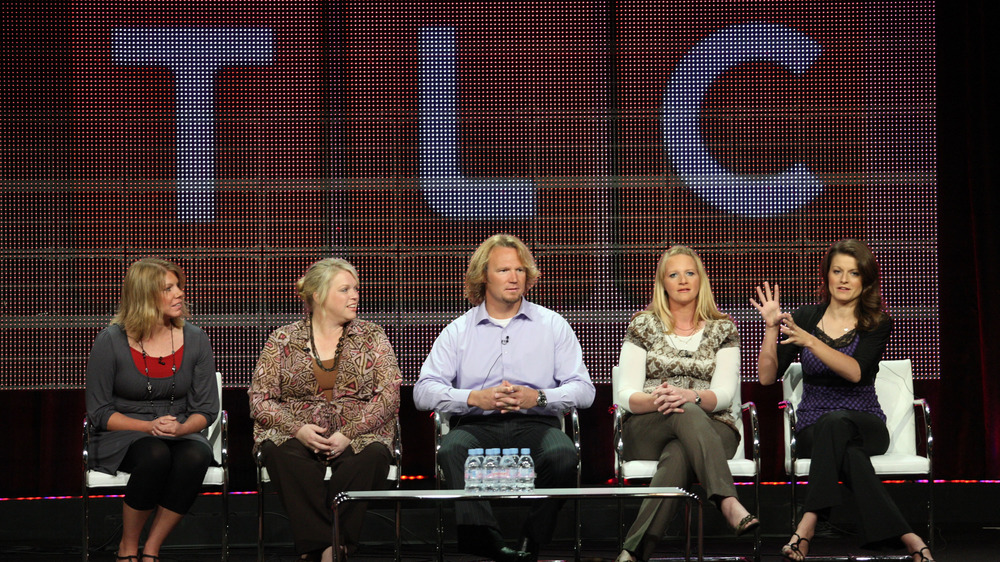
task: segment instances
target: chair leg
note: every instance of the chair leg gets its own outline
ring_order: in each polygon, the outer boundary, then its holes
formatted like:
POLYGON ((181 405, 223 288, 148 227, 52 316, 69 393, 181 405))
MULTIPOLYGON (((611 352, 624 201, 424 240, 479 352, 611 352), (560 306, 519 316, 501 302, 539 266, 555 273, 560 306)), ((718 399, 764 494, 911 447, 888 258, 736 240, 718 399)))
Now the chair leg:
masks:
POLYGON ((88 491, 86 487, 84 487, 82 498, 83 508, 82 548, 82 558, 83 562, 88 562, 89 558, 89 516, 88 491))
POLYGON ((223 533, 222 556, 223 562, 227 562, 229 559, 229 519, 228 490, 223 490, 223 533))
POLYGON ((258 483, 257 504, 257 562, 263 562, 263 535, 264 531, 263 526, 263 494, 261 485, 258 483))
POLYGON ((401 562, 401 502, 397 501, 395 504, 395 533, 394 556, 395 562, 401 562))

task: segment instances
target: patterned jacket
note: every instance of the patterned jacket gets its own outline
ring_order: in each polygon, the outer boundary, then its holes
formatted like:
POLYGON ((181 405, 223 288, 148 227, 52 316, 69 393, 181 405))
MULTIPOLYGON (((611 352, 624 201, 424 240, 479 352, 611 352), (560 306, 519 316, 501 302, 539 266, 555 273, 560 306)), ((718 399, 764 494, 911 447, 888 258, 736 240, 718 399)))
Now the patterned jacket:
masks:
POLYGON ((303 425, 310 423, 330 428, 329 435, 338 430, 351 440, 352 449, 357 453, 370 443, 381 443, 391 450, 398 415, 401 375, 391 344, 380 326, 356 318, 347 327, 332 401, 326 400, 313 373, 313 361, 309 351, 309 330, 307 321, 300 321, 279 328, 272 333, 265 344, 257 363, 249 390, 251 416, 254 420, 255 449, 266 439, 278 445, 293 437, 303 425))

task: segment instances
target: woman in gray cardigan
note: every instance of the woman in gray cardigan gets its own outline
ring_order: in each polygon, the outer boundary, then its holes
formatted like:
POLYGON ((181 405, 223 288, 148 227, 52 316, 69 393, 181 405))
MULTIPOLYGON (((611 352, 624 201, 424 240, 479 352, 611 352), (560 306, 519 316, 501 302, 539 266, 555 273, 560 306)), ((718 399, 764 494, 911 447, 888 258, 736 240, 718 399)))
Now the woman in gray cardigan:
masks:
POLYGON ((201 329, 183 320, 189 315, 184 299, 185 275, 175 263, 148 257, 132 264, 125 276, 118 312, 110 326, 98 334, 88 360, 86 378, 86 403, 89 420, 95 432, 90 441, 90 468, 113 475, 119 470, 130 473, 123 504, 123 530, 116 557, 118 561, 157 562, 162 543, 194 502, 212 457, 211 447, 201 432, 211 424, 220 411, 215 363, 209 340, 201 329), (141 555, 139 551, 140 534, 150 515, 154 515, 141 555))

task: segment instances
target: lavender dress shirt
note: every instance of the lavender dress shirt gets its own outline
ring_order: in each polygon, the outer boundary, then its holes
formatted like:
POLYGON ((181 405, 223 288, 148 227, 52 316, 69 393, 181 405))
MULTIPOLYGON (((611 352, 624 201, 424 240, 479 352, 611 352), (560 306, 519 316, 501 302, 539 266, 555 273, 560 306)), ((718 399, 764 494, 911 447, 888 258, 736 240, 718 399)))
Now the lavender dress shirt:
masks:
POLYGON ((519 413, 555 415, 572 407, 587 408, 593 403, 595 388, 583 363, 582 350, 575 333, 563 317, 548 309, 522 299, 520 309, 505 328, 490 319, 483 304, 471 309, 448 325, 437 338, 423 365, 413 391, 414 401, 418 409, 458 415, 494 413, 467 404, 470 391, 496 386, 504 381, 544 391, 549 404, 544 408, 535 407, 519 413))

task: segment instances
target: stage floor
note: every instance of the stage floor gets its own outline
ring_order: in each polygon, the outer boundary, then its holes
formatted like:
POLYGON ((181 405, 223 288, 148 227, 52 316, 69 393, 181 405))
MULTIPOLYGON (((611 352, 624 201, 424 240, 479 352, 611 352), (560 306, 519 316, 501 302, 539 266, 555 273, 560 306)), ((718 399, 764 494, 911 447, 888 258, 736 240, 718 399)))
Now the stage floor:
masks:
MULTIPOLYGON (((1000 562, 1000 484, 978 483, 940 483, 935 486, 935 556, 938 561, 1000 562)), ((78 498, 0 501, 0 560, 56 561, 81 560, 82 501, 78 498)), ((160 558, 165 562, 220 560, 222 502, 220 495, 200 495, 192 510, 171 537, 160 558)), ((617 504, 589 499, 580 514, 584 561, 613 560, 617 555, 617 504)), ((812 543, 809 557, 854 555, 860 561, 903 555, 903 550, 877 552, 861 548, 855 530, 853 506, 848 505, 831 516, 831 524, 822 527, 812 543)), ((761 485, 762 561, 780 561, 779 549, 790 537, 790 516, 787 485, 761 485)), ((247 562, 256 561, 257 499, 256 494, 233 494, 229 500, 230 561, 247 562)), ((92 498, 89 526, 92 561, 112 561, 120 530, 121 498, 92 498)), ((403 509, 403 559, 407 561, 434 561, 437 511, 412 504, 403 509)), ((361 549, 351 560, 392 560, 393 528, 391 505, 370 506, 361 549)), ((275 495, 265 496, 265 560, 272 562, 297 560, 290 543, 291 535, 288 521, 275 495)), ((717 510, 710 506, 705 509, 705 556, 744 556, 751 560, 752 538, 731 538, 717 510)), ((889 491, 917 533, 926 534, 925 484, 889 484, 889 491)), ((573 511, 569 502, 560 515, 555 540, 543 551, 542 560, 572 560, 573 511)), ((512 541, 517 537, 524 511, 523 505, 499 505, 494 509, 505 535, 512 541)), ((477 559, 456 553, 453 518, 446 509, 446 560, 461 562, 477 559)), ((678 536, 664 540, 656 556, 675 559, 684 555, 678 524, 670 531, 678 536)), ((739 486, 742 502, 751 507, 750 487, 739 486)), ((626 521, 631 523, 637 504, 626 505, 626 521)))

